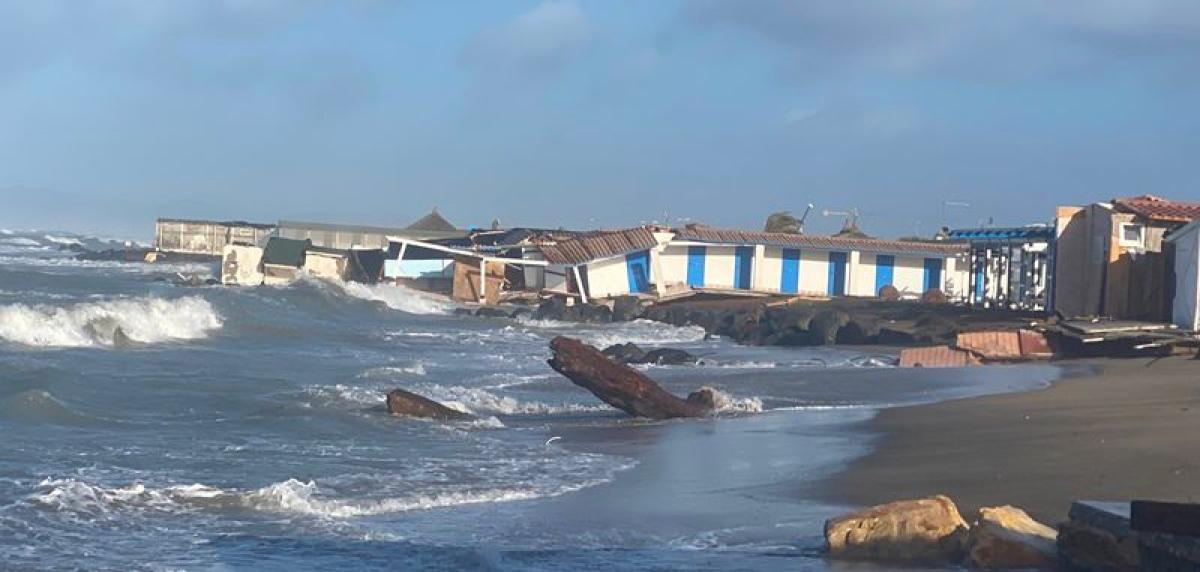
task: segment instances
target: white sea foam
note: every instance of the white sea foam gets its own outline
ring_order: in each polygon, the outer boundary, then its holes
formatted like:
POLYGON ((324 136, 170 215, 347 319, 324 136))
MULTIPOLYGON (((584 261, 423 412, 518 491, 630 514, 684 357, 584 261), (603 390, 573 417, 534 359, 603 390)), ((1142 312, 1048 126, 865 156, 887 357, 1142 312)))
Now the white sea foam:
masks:
POLYGON ((628 322, 605 324, 599 327, 576 323, 550 320, 535 320, 522 316, 516 320, 527 326, 538 329, 561 330, 568 329, 573 331, 569 334, 597 347, 603 348, 614 344, 630 342, 640 345, 647 345, 677 343, 690 343, 704 340, 707 331, 698 326, 677 326, 649 320, 640 319, 628 322))
POLYGON ((351 296, 363 299, 381 302, 392 309, 414 314, 445 314, 450 312, 454 306, 448 299, 431 293, 423 292, 402 286, 383 284, 371 285, 349 282, 341 285, 344 292, 351 296))
POLYGON ((415 361, 410 364, 402 366, 388 366, 371 368, 360 373, 357 377, 365 379, 386 379, 388 380, 410 376, 422 376, 427 374, 423 363, 419 361, 415 361))
POLYGON ((49 508, 66 511, 100 513, 106 512, 121 505, 134 504, 145 507, 168 509, 191 499, 204 499, 217 498, 227 493, 220 489, 201 484, 179 485, 160 488, 150 488, 141 483, 136 483, 121 487, 104 487, 72 479, 47 479, 38 484, 47 491, 32 496, 32 501, 49 508))
POLYGON ((717 413, 759 413, 763 411, 763 404, 761 399, 757 397, 747 397, 743 398, 735 397, 727 393, 712 387, 705 387, 702 389, 707 389, 713 392, 717 413))
POLYGON ((141 343, 156 343, 204 338, 211 331, 221 327, 222 319, 209 302, 195 296, 172 299, 148 297, 100 301, 61 306, 13 304, 0 306, 0 339, 28 346, 55 347, 115 346, 126 340, 141 343))
POLYGON ((550 404, 534 401, 521 401, 512 397, 498 395, 485 389, 457 386, 430 385, 422 388, 422 394, 447 406, 474 414, 527 415, 538 415, 609 410, 608 406, 573 404, 550 404))

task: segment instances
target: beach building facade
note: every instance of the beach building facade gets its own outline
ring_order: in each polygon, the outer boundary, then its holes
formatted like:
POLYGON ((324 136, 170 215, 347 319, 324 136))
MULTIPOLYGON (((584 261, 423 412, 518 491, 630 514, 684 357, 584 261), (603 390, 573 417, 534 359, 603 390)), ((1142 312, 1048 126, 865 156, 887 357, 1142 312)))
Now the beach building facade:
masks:
POLYGON ((696 290, 726 293, 811 295, 818 296, 876 296, 882 287, 890 285, 913 298, 935 288, 955 297, 967 279, 959 261, 966 247, 956 244, 714 229, 694 226, 678 229, 647 227, 600 233, 542 248, 542 254, 551 265, 547 272, 561 268, 567 278, 565 291, 586 300, 627 295, 668 296, 678 292, 696 290))
POLYGON ((691 226, 676 230, 662 253, 663 274, 668 289, 682 285, 692 289, 735 291, 822 296, 877 296, 884 286, 893 286, 903 295, 916 298, 928 290, 939 290, 951 297, 960 296, 966 276, 958 264, 966 249, 961 245, 933 242, 886 240, 870 238, 727 230, 691 226))
POLYGON ((1082 206, 1064 206, 1057 209, 1055 225, 1055 257, 1053 283, 1053 310, 1067 316, 1107 316, 1113 318, 1169 322, 1171 314, 1172 266, 1163 247, 1166 234, 1200 217, 1200 204, 1169 200, 1149 194, 1082 206))
POLYGON ((270 285, 277 285, 288 284, 300 277, 301 269, 305 266, 307 249, 311 246, 311 242, 307 240, 299 240, 277 237, 272 237, 267 242, 262 257, 262 264, 263 284, 270 285))
POLYGON ((950 230, 947 235, 948 241, 967 245, 966 267, 968 280, 965 285, 966 303, 982 307, 1041 311, 1050 307, 1049 297, 1052 290, 1050 283, 1052 279, 1054 229, 1046 225, 1030 225, 1019 227, 991 227, 950 230))
POLYGON ((435 210, 405 227, 392 227, 353 225, 281 220, 278 225, 278 237, 298 240, 310 240, 313 246, 345 250, 358 249, 376 249, 387 250, 389 243, 388 237, 403 237, 421 240, 435 240, 465 238, 469 232, 458 229, 435 210))
POLYGON ((1167 235, 1165 239, 1173 248, 1173 284, 1171 322, 1180 328, 1191 331, 1200 331, 1200 219, 1189 223, 1167 235))
POLYGON ((157 251, 162 252, 221 257, 227 244, 244 244, 262 246, 276 230, 276 225, 235 221, 221 221, 168 218, 160 218, 156 220, 154 246, 157 251))

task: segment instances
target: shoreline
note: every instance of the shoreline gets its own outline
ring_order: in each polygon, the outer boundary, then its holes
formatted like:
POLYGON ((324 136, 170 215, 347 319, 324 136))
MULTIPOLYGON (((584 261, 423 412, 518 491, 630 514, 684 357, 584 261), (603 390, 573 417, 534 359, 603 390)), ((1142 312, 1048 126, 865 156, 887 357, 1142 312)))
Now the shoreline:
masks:
POLYGON ((812 488, 818 500, 832 504, 864 506, 943 493, 954 499, 968 520, 978 507, 1010 504, 1026 510, 1037 519, 1053 526, 1063 520, 1073 500, 1128 500, 1133 498, 1193 502, 1200 496, 1195 480, 1200 470, 1200 376, 1200 363, 1187 357, 1124 359, 1100 358, 1062 362, 1063 376, 1045 389, 883 409, 864 426, 873 436, 871 451, 812 488))

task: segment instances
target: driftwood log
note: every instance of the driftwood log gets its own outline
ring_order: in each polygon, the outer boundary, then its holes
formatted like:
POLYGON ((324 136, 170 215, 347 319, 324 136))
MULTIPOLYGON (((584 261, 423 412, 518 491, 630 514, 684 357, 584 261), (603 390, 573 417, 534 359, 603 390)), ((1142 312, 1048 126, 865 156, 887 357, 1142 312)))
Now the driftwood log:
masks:
POLYGON ((699 417, 711 414, 713 410, 700 400, 684 400, 666 391, 654 381, 637 370, 608 358, 599 350, 576 339, 558 336, 549 343, 554 355, 548 362, 552 368, 606 403, 631 415, 653 419, 665 419, 683 417, 699 417))
POLYGON ((472 419, 471 415, 465 412, 451 408, 432 400, 408 391, 400 389, 394 389, 387 394, 387 407, 390 414, 397 415, 450 421, 472 419))

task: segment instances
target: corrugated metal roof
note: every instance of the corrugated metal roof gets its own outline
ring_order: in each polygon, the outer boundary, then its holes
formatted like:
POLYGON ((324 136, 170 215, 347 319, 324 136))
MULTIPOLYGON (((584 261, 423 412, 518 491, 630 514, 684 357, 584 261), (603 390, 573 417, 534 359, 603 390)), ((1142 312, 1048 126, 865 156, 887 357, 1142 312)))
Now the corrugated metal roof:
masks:
POLYGON ((1142 195, 1142 196, 1114 199, 1113 203, 1119 210, 1135 214, 1151 220, 1171 222, 1187 222, 1200 218, 1200 203, 1193 203, 1169 200, 1151 195, 1142 195))
POLYGON ((1037 239, 1048 240, 1052 235, 1053 231, 1047 226, 1028 226, 1026 227, 992 228, 958 229, 951 230, 948 237, 952 240, 990 240, 1037 239))
POLYGON ((578 265, 599 259, 622 255, 655 247, 658 243, 651 230, 643 227, 624 230, 601 232, 588 236, 541 246, 541 251, 546 260, 552 264, 578 265))
POLYGON ((763 245, 789 247, 809 247, 830 250, 851 250, 888 253, 892 252, 921 254, 954 255, 965 251, 965 246, 961 244, 888 240, 846 237, 715 229, 700 227, 687 227, 674 230, 676 240, 701 242, 718 244, 763 245))

